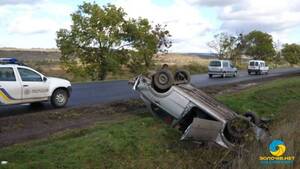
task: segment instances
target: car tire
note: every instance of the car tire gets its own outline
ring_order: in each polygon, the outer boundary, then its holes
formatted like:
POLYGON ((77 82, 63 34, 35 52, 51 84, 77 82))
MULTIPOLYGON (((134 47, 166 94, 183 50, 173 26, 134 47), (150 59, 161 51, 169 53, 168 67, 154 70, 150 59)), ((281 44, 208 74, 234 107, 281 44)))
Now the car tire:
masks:
POLYGON ((235 71, 233 75, 233 77, 237 77, 237 71, 235 71))
POLYGON ((186 84, 190 83, 191 79, 190 73, 186 70, 178 70, 175 72, 174 79, 176 82, 181 82, 185 84, 186 84))
POLYGON ((68 90, 62 89, 56 89, 53 93, 51 97, 51 102, 52 106, 56 108, 60 108, 64 107, 67 103, 69 98, 67 91, 68 90))
POLYGON ((229 138, 229 140, 230 140, 235 143, 239 143, 242 142, 244 137, 246 133, 250 128, 251 127, 249 121, 245 120, 247 119, 238 118, 234 118, 234 119, 229 120, 226 125, 225 129, 225 133, 227 133, 229 138))
POLYGON ((223 71, 222 78, 226 78, 226 73, 224 72, 223 71))
POLYGON ((251 75, 251 71, 248 71, 248 75, 251 75))
POLYGON ((214 76, 211 74, 209 74, 209 78, 212 78, 214 76))
POLYGON ((257 125, 259 125, 261 121, 258 115, 254 112, 247 112, 242 115, 244 116, 250 120, 251 122, 257 125))
POLYGON ((154 74, 152 82, 153 82, 153 85, 156 90, 156 91, 161 92, 165 92, 170 89, 174 82, 174 78, 171 71, 167 69, 162 69, 160 70, 156 73, 154 74))

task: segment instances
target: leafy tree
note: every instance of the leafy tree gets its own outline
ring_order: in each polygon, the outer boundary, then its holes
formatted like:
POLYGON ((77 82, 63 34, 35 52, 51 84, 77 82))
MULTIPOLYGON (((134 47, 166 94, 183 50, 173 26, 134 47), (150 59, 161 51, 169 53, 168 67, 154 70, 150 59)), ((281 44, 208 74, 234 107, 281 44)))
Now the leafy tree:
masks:
POLYGON ((273 45, 273 41, 272 36, 266 33, 259 31, 256 30, 251 32, 245 36, 246 50, 246 54, 247 54, 254 57, 254 59, 258 59, 269 60, 275 55, 275 51, 273 45))
POLYGON ((154 65, 153 58, 155 54, 159 52, 163 53, 167 52, 167 48, 171 47, 172 43, 169 38, 172 37, 167 29, 166 31, 166 26, 156 25, 155 28, 152 28, 147 19, 138 18, 138 20, 132 19, 128 22, 126 30, 128 33, 128 37, 132 43, 132 47, 133 49, 130 53, 130 59, 127 65, 130 68, 131 72, 135 74, 140 73, 144 73, 154 65))
POLYGON ((282 50, 282 55, 284 56, 285 60, 289 62, 292 65, 300 63, 300 45, 296 44, 292 43, 294 44, 285 44, 283 49, 282 50))
POLYGON ((238 63, 241 59, 241 57, 244 47, 243 36, 244 35, 240 34, 237 36, 233 36, 226 33, 219 33, 221 34, 217 34, 214 36, 214 40, 210 41, 207 45, 217 53, 219 58, 222 59, 230 59, 234 61, 234 63, 238 63))
POLYGON ((135 64, 138 66, 143 66, 143 62, 147 68, 151 66, 152 56, 160 47, 159 43, 169 36, 153 36, 161 30, 152 29, 147 19, 143 19, 135 20, 127 17, 127 15, 122 8, 109 4, 102 7, 94 3, 88 3, 84 2, 83 5, 80 5, 77 11, 71 14, 72 21, 71 30, 61 29, 57 32, 57 45, 60 50, 62 55, 61 60, 67 70, 81 76, 88 74, 92 80, 104 80, 109 72, 116 73, 121 70, 121 67, 130 61, 136 59, 138 56, 143 57, 140 61, 135 64), (145 51, 144 54, 141 50, 146 48, 151 47, 151 52, 145 51), (138 53, 143 53, 143 56, 138 55, 138 53))
POLYGON ((234 47, 235 41, 236 40, 235 37, 228 35, 230 34, 225 33, 222 33, 214 35, 214 40, 211 41, 206 44, 217 53, 220 59, 229 58, 228 54, 231 52, 234 47))

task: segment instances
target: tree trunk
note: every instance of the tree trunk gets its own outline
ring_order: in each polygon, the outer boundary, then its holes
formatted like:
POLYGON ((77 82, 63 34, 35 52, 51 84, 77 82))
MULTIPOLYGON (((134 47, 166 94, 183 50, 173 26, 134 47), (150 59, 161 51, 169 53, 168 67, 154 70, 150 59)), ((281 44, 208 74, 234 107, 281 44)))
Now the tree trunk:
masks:
POLYGON ((100 62, 100 67, 98 71, 99 71, 98 76, 98 80, 105 80, 107 76, 108 72, 108 66, 107 62, 105 58, 104 57, 101 63, 100 62))

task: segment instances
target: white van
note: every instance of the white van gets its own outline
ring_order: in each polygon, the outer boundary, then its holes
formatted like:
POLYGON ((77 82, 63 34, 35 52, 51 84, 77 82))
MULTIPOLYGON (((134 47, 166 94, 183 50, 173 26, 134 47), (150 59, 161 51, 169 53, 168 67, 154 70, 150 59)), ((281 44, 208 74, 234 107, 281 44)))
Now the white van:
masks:
POLYGON ((72 91, 71 84, 69 81, 63 79, 51 77, 47 77, 36 71, 35 70, 21 64, 14 58, 0 58, 0 105, 10 105, 17 104, 32 103, 50 101, 53 106, 58 108, 60 107, 64 107, 67 103, 72 91))
POLYGON ((214 76, 212 75, 221 75, 222 77, 231 76, 236 77, 238 72, 237 68, 233 66, 232 62, 228 60, 211 60, 208 66, 208 74, 210 78, 214 76))
POLYGON ((248 73, 249 75, 253 73, 258 74, 268 74, 269 70, 269 68, 265 62, 266 61, 260 60, 250 60, 248 64, 248 73))

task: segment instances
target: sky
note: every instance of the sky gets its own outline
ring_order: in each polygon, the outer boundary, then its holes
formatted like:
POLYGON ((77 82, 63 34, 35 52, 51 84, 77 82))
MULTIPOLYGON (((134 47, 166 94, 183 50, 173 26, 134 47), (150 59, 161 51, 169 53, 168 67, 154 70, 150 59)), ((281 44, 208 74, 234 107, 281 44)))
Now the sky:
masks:
MULTIPOLYGON (((153 25, 158 24, 166 24, 172 36, 173 45, 169 51, 172 52, 211 52, 206 43, 212 40, 214 35, 222 32, 226 32, 233 35, 241 33, 245 34, 253 30, 260 30, 273 35, 273 40, 281 44, 288 43, 300 43, 300 0, 190 0, 86 0, 86 2, 95 2, 102 6, 108 3, 114 4, 123 8, 129 16, 134 18, 141 17, 148 18, 153 25)), ((84 2, 80 0, 0 0, 0 47, 35 48, 56 48, 56 31, 62 28, 69 29, 72 22, 70 16, 71 13, 76 11, 79 5, 84 2)))

